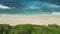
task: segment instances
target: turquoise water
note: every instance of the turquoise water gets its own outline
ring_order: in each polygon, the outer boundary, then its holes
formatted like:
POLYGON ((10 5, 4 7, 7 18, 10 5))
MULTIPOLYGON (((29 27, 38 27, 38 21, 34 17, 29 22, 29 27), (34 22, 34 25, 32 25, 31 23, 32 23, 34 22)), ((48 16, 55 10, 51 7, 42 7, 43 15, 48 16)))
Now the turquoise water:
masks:
POLYGON ((60 15, 60 5, 52 3, 53 2, 45 1, 45 2, 42 0, 43 1, 39 0, 1 0, 0 3, 0 15, 35 15, 39 14, 37 15, 46 14, 52 14, 57 15, 55 14, 60 15))
POLYGON ((42 14, 51 14, 53 12, 49 11, 39 10, 35 9, 37 10, 33 9, 0 9, 0 14, 7 14, 11 15, 9 14, 14 15, 19 15, 17 14, 22 15, 31 15, 42 14))

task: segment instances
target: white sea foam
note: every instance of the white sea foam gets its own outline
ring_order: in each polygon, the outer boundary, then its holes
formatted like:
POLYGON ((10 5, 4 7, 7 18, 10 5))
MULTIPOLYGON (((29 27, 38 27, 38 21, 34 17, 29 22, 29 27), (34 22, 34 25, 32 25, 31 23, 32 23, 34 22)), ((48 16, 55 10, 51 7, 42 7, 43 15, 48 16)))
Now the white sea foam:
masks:
POLYGON ((16 15, 8 14, 0 14, 0 16, 4 16, 15 17, 23 16, 27 16, 27 15, 15 14, 16 15))
POLYGON ((33 16, 39 16, 43 15, 41 16, 49 15, 47 16, 52 15, 60 16, 60 12, 56 12, 58 13, 54 12, 51 14, 40 14, 28 15, 16 14, 15 15, 9 14, 0 14, 0 16, 4 16, 13 17, 21 17, 24 16, 22 17, 33 16))
POLYGON ((45 6, 49 8, 59 8, 60 6, 59 6, 55 4, 47 3, 43 3, 44 5, 45 6))
POLYGON ((0 5, 0 9, 11 9, 11 7, 5 6, 1 4, 0 5))
POLYGON ((52 15, 56 15, 60 16, 60 12, 53 12, 52 15))

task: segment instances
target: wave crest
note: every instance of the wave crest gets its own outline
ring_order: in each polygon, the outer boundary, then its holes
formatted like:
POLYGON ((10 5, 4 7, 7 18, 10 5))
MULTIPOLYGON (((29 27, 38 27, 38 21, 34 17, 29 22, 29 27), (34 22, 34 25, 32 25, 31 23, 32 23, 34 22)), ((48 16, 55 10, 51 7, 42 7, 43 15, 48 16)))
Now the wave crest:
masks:
POLYGON ((53 12, 52 15, 59 15, 60 17, 60 12, 53 12))
POLYGON ((0 5, 0 9, 11 9, 11 7, 5 6, 1 4, 0 5))

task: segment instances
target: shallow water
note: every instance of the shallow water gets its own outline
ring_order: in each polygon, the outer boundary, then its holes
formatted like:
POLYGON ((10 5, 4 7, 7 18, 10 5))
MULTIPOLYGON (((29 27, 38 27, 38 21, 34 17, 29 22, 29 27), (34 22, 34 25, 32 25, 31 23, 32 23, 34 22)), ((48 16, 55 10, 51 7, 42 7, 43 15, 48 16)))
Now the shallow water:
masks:
POLYGON ((35 9, 37 10, 33 9, 0 9, 0 14, 6 14, 17 15, 17 14, 28 15, 40 14, 51 14, 53 12, 47 11, 39 10, 35 9))

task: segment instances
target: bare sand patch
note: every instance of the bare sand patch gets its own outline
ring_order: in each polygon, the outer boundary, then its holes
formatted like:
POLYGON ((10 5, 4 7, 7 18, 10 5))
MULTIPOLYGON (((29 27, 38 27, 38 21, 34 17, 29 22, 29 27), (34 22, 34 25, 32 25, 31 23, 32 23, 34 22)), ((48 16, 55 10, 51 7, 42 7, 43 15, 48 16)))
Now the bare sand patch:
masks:
POLYGON ((9 24, 15 26, 13 25, 22 24, 31 24, 42 25, 55 24, 60 25, 60 16, 52 15, 48 15, 50 16, 46 15, 44 16, 22 16, 16 17, 4 16, 0 16, 0 24, 9 24))

